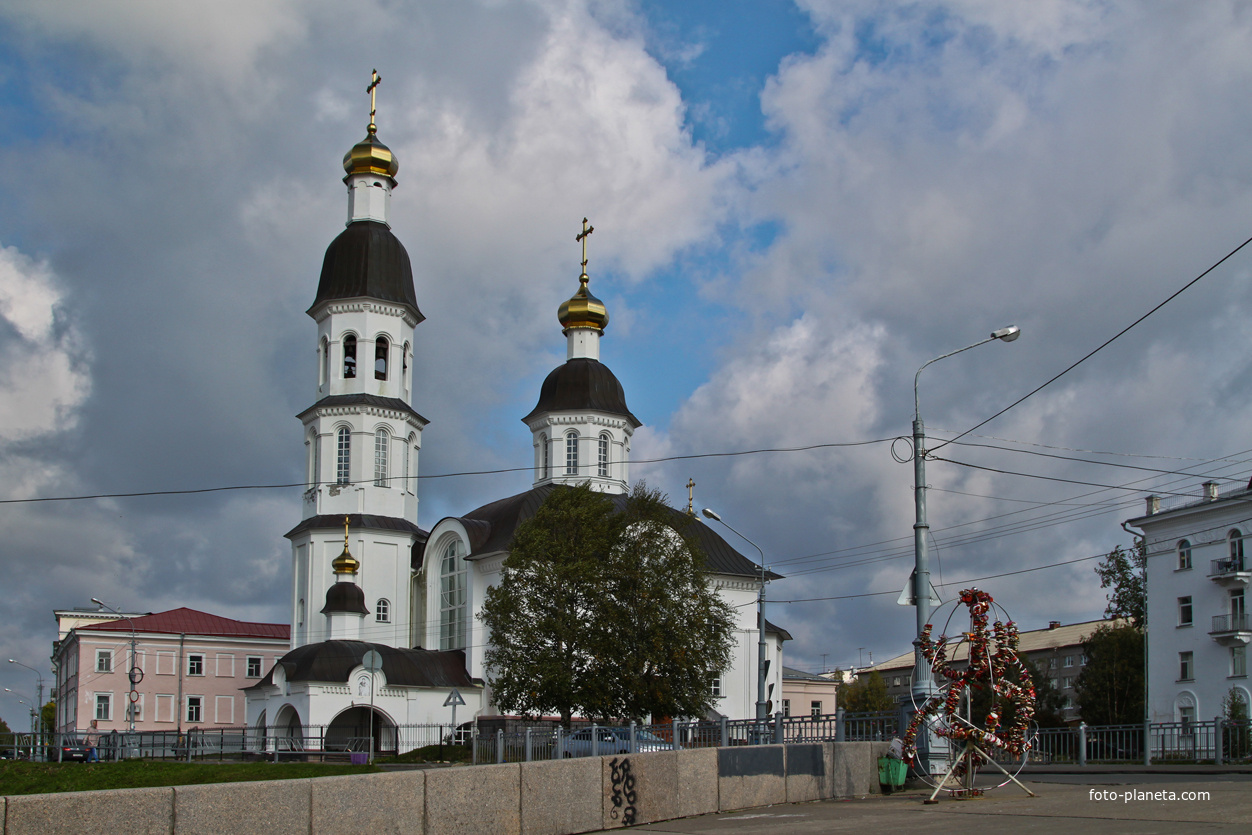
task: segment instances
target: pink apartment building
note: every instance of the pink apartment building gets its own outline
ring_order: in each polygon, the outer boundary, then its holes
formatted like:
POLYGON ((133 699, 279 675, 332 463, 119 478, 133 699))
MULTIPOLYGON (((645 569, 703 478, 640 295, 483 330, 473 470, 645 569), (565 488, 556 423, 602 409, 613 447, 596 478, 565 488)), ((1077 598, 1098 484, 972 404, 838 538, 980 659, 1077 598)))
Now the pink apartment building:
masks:
POLYGON ((239 621, 185 608, 98 622, 78 622, 56 642, 52 659, 55 671, 56 729, 61 732, 128 730, 128 706, 133 705, 135 729, 145 731, 242 726, 245 722, 244 697, 241 689, 256 683, 290 647, 290 625, 239 621), (137 668, 134 701, 128 672, 132 667, 137 668), (132 662, 132 629, 135 648, 132 662))

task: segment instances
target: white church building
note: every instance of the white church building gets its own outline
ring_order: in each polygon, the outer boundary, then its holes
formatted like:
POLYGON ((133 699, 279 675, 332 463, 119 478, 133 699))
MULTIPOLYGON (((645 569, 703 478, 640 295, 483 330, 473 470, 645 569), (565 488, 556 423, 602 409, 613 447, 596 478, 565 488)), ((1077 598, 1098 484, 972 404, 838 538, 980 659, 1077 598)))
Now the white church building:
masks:
MULTIPOLYGON (((328 246, 310 315, 317 324, 315 400, 301 414, 309 480, 301 521, 285 535, 292 543, 291 650, 246 694, 248 724, 256 728, 328 727, 328 738, 368 736, 372 708, 374 736, 384 740, 395 726, 449 722, 446 700, 455 688, 466 702, 457 715, 460 722, 497 715, 482 654, 490 639, 478 617, 488 588, 498 582, 513 533, 554 490, 586 481, 623 504, 629 489, 630 439, 641 423, 628 409, 622 385, 600 358, 600 341, 610 318, 604 304, 590 293, 585 254, 577 292, 558 307, 558 319, 567 343, 567 359, 544 379, 535 408, 523 418, 533 437, 533 487, 524 493, 492 501, 464 515, 442 519, 428 532, 418 526, 417 472, 425 420, 412 406, 414 331, 424 318, 418 307, 409 255, 389 227, 389 206, 399 162, 378 138, 372 114, 366 137, 344 156, 348 202, 347 228, 328 246)), ((695 526, 712 584, 738 614, 731 667, 713 683, 718 714, 737 719, 755 716, 758 633, 755 606, 762 570, 702 523, 695 526)), ((791 636, 766 622, 771 700, 781 704, 782 642, 791 636)))

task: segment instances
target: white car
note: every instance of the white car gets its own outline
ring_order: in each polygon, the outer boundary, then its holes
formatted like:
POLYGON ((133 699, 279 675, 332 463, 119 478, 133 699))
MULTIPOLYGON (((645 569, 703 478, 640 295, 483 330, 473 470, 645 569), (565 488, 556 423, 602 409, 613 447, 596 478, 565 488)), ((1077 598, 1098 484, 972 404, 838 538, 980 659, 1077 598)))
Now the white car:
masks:
MULTIPOLYGON (((602 755, 631 753, 630 728, 620 728, 596 727, 595 731, 597 739, 595 754, 602 755)), ((560 750, 564 758, 593 756, 592 741, 592 728, 583 728, 561 739, 560 750)), ((635 752, 640 753, 673 749, 673 745, 648 731, 635 730, 635 752)))

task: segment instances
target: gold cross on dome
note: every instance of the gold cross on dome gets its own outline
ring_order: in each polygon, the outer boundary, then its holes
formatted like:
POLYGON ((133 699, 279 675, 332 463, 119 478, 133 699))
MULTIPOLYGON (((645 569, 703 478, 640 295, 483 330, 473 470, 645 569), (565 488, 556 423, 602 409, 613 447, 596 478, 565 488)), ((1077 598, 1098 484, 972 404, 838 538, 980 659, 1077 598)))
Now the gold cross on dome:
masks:
POLYGON ((366 90, 370 95, 371 99, 370 122, 367 130, 372 133, 376 131, 375 117, 376 111, 376 89, 382 79, 375 68, 372 72, 372 80, 366 90))
POLYGON ((344 518, 345 534, 345 553, 348 549, 349 537, 349 527, 350 517, 346 514, 344 518))
POLYGON ((586 267, 588 263, 587 254, 587 237, 594 231, 594 227, 589 226, 588 219, 584 216, 583 223, 583 231, 577 235, 575 240, 582 243, 582 259, 581 264, 582 270, 582 274, 586 276, 586 267))
POLYGON ((695 516, 694 509, 694 488, 696 484, 693 479, 689 478, 687 485, 689 495, 689 499, 687 513, 690 516, 695 516))

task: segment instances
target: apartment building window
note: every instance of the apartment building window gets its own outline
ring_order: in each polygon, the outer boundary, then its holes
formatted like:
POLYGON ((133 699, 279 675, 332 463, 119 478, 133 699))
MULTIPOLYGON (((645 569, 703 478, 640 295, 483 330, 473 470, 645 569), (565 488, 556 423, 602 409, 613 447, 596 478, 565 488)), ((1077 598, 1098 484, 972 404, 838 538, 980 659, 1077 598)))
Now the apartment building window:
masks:
POLYGON ((715 698, 720 698, 724 695, 722 687, 722 680, 720 676, 711 679, 710 687, 712 696, 715 698))
POLYGON ((811 716, 815 718, 822 715, 822 701, 811 701, 811 716))
POLYGON ((204 654, 188 654, 187 665, 187 675, 192 676, 204 676, 204 654))
POLYGON ((246 660, 246 677, 251 678, 260 678, 262 675, 262 658, 259 656, 248 656, 246 660))
POLYGON ((1193 680, 1194 674, 1193 652, 1189 651, 1179 652, 1179 668, 1180 672, 1179 681, 1189 681, 1193 680))
POLYGON ((1179 542, 1177 547, 1178 555, 1178 570, 1188 570, 1192 568, 1192 551, 1191 544, 1188 539, 1184 539, 1179 542))
POLYGON ((1193 732, 1193 727, 1195 720, 1195 706, 1179 706, 1179 720, 1182 726, 1181 732, 1185 735, 1191 735, 1193 732))
POLYGON ((112 693, 97 693, 95 696, 95 710, 94 717, 96 720, 107 721, 112 719, 112 693))
POLYGON ((1069 668, 1073 666, 1073 655, 1068 655, 1064 657, 1064 667, 1069 668))
POLYGON ((1230 648, 1231 661, 1230 665, 1232 677, 1246 677, 1246 646, 1242 645, 1237 645, 1230 648))
POLYGON ((787 717, 791 716, 790 707, 790 699, 782 699, 782 705, 783 715, 787 717))
POLYGON ((1192 596, 1178 597, 1178 626, 1191 626, 1193 623, 1193 617, 1192 596))
POLYGON ((187 696, 186 722, 199 722, 203 721, 203 696, 187 696))
POLYGON ((113 666, 113 654, 112 650, 106 649, 96 649, 96 673, 108 673, 112 672, 113 666))

